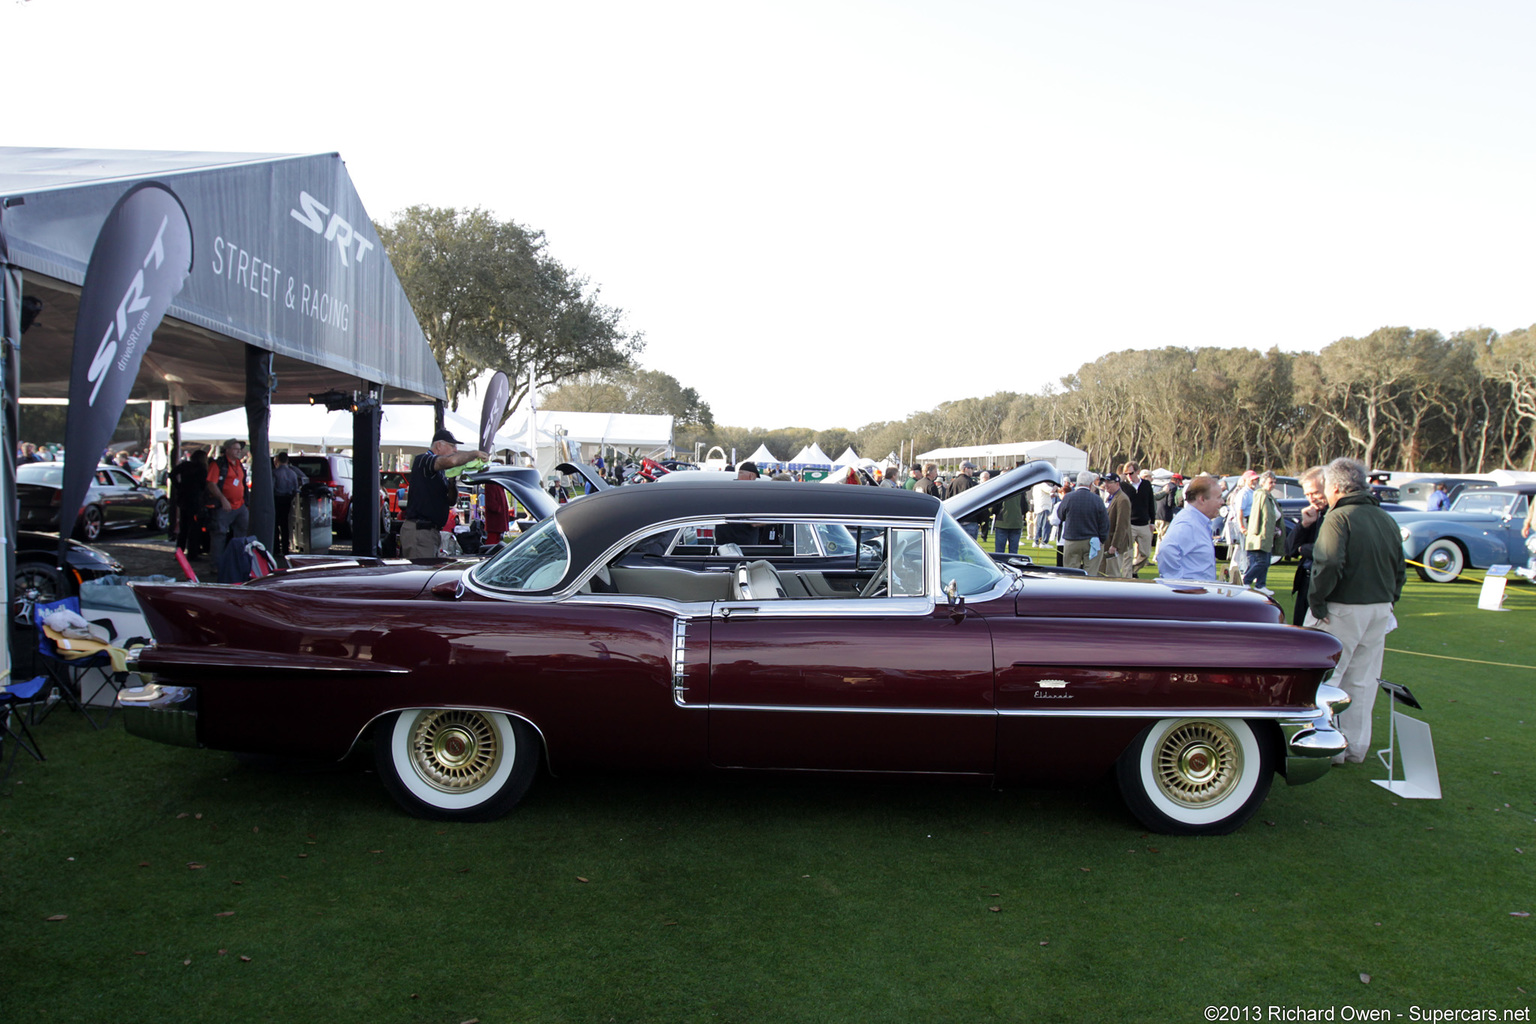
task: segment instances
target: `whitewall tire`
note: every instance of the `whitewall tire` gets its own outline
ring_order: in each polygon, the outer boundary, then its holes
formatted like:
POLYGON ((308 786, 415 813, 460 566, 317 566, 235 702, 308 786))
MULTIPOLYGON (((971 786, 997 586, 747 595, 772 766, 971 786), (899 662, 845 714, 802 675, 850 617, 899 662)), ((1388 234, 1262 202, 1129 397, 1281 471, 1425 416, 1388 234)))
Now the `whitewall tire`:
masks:
POLYGON ((1248 820, 1267 796, 1274 771, 1272 746, 1246 720, 1225 718, 1167 718, 1154 723, 1141 732, 1117 762, 1117 778, 1128 809, 1148 828, 1164 834, 1217 835, 1232 832, 1248 820))
POLYGON ((503 713, 461 709, 405 710, 385 718, 379 725, 374 742, 376 766, 387 790, 408 812, 416 816, 440 820, 486 821, 501 817, 519 802, 531 783, 538 764, 539 741, 532 727, 503 713))

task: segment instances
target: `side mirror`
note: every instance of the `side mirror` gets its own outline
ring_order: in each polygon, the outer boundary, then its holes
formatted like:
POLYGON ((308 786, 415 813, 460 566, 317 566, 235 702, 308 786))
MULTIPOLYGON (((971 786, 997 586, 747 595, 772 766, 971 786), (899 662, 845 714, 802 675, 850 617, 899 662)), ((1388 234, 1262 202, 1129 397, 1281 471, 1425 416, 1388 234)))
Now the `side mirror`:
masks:
POLYGON ((958 624, 965 618, 964 597, 959 595, 957 580, 952 579, 943 591, 947 600, 952 621, 958 624))

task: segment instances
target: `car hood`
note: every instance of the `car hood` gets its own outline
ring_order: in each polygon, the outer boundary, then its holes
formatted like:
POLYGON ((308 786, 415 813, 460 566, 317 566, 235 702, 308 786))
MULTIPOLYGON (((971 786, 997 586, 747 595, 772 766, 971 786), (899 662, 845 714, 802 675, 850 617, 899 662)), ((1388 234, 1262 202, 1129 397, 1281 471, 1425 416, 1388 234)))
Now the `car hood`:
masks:
POLYGON ((510 492, 523 507, 527 509, 536 522, 552 516, 559 503, 544 490, 539 470, 529 467, 521 467, 495 465, 460 476, 460 481, 470 484, 498 484, 510 492))
POLYGON ((996 503, 1016 493, 1043 482, 1058 482, 1061 473, 1052 463, 1042 460, 1037 460, 1011 470, 984 483, 978 484, 942 502, 944 507, 955 520, 963 519, 978 510, 996 503))

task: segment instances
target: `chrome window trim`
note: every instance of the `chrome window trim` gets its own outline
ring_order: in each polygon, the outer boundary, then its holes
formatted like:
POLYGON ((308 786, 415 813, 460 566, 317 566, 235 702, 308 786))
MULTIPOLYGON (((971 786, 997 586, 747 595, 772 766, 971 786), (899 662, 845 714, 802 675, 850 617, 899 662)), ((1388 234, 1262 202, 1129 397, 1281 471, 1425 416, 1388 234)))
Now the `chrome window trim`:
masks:
MULTIPOLYGON (((934 520, 916 519, 908 517, 843 517, 824 515, 789 515, 766 517, 742 514, 733 516, 688 516, 652 523, 628 533, 594 559, 592 563, 575 575, 567 585, 555 593, 557 597, 573 596, 603 567, 624 551, 645 537, 668 530, 680 530, 684 527, 727 522, 765 522, 785 524, 836 522, 846 526, 850 523, 877 527, 882 529, 893 528, 933 529, 934 520)), ((802 599, 799 603, 809 603, 802 599)))
POLYGON ((917 597, 873 598, 795 598, 714 602, 713 609, 714 617, 720 619, 743 618, 883 618, 895 616, 924 617, 931 616, 937 606, 930 596, 917 597))
MULTIPOLYGON (((484 597, 523 600, 533 598, 548 600, 560 597, 574 588, 567 588, 550 593, 551 588, 539 591, 506 590, 495 588, 479 580, 478 574, 495 559, 480 561, 461 575, 460 582, 462 587, 484 597)), ((554 524, 550 527, 557 532, 566 549, 565 564, 561 579, 570 573, 573 548, 558 518, 552 517, 536 525, 534 529, 542 528, 545 522, 554 524)))

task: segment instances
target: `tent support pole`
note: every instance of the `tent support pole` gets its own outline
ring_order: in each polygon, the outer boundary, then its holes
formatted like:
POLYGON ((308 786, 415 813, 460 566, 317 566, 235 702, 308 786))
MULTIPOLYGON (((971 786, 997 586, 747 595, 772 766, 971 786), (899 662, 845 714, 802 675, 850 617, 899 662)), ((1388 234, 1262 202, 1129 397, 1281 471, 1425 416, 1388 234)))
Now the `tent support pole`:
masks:
POLYGON ((273 355, 268 351, 247 343, 245 355, 246 387, 245 402, 250 448, 250 478, 251 490, 249 519, 250 533, 270 551, 275 547, 275 502, 272 477, 273 471, 269 438, 271 395, 276 383, 272 373, 273 355))
POLYGON ((363 381, 361 395, 353 415, 352 547, 354 556, 376 556, 379 552, 379 529, 378 498, 380 487, 380 444, 383 386, 363 381))

